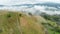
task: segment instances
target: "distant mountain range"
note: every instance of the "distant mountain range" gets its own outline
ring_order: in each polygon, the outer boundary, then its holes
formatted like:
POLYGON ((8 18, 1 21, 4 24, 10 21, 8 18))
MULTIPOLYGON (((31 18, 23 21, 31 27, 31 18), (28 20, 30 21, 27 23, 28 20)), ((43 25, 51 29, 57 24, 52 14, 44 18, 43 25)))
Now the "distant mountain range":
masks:
MULTIPOLYGON (((25 4, 13 5, 10 6, 17 6, 15 7, 24 6, 32 7, 35 6, 44 6, 51 7, 60 8, 60 3, 56 3, 50 2, 43 2, 45 3, 41 3, 29 4, 25 4)), ((8 6, 10 5, 0 5, 0 7, 8 6)))
POLYGON ((11 6, 26 6, 31 7, 38 6, 42 6, 53 7, 60 9, 60 3, 56 3, 50 2, 43 2, 45 3, 40 3, 30 4, 26 4, 14 5, 11 6))

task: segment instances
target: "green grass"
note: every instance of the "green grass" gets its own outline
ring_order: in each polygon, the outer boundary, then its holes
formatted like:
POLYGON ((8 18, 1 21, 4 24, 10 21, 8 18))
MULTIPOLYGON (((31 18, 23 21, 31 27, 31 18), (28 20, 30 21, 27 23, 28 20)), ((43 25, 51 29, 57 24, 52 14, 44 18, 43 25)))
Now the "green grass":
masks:
POLYGON ((59 26, 57 26, 56 22, 55 22, 48 20, 47 19, 47 23, 41 23, 45 26, 43 27, 46 27, 49 34, 60 34, 60 32, 58 32, 58 27, 57 29, 55 28, 59 26), (53 28, 53 29, 52 30, 52 28, 53 28))

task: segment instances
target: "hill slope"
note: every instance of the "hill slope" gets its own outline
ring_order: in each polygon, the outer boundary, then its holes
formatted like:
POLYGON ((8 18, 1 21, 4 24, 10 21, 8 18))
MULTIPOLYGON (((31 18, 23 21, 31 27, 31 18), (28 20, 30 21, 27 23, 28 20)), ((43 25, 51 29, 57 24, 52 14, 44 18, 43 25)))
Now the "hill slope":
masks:
POLYGON ((22 13, 19 13, 19 12, 0 12, 0 34, 45 34, 45 29, 41 23, 45 21, 42 21, 44 19, 40 18, 40 16, 38 16, 36 17, 36 16, 28 16, 28 15, 22 13), (38 22, 38 18, 37 17, 39 17, 40 20, 38 22), (40 21, 41 20, 41 21, 40 21))

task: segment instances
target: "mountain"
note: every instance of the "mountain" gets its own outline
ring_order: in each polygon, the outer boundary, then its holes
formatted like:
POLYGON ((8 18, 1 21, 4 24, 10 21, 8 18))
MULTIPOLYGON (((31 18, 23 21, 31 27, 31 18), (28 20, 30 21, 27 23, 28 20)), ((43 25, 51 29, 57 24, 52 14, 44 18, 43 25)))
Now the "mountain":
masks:
POLYGON ((50 2, 42 2, 44 3, 40 3, 30 4, 26 4, 14 5, 12 6, 33 6, 31 7, 36 6, 45 6, 52 7, 59 8, 60 7, 60 3, 56 3, 50 2))
POLYGON ((6 5, 0 5, 0 7, 4 7, 6 5))
POLYGON ((45 2, 43 3, 37 3, 34 5, 38 5, 45 6, 52 7, 59 8, 60 6, 60 4, 58 3, 49 2, 45 2))
POLYGON ((60 3, 56 3, 50 2, 42 2, 44 3, 40 3, 30 4, 24 4, 12 5, 0 5, 1 6, 9 6, 13 7, 16 6, 17 7, 22 6, 26 6, 30 7, 31 5, 31 7, 38 6, 43 6, 52 7, 59 8, 60 7, 60 3))

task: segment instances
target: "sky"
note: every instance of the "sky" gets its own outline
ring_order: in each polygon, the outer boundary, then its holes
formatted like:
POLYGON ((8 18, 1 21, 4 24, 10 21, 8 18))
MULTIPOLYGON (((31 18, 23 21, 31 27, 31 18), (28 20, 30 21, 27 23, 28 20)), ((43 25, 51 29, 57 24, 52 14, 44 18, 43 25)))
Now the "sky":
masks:
POLYGON ((30 4, 43 2, 51 2, 60 3, 60 0, 0 0, 0 5, 11 5, 22 4, 28 4, 26 3, 30 4))

